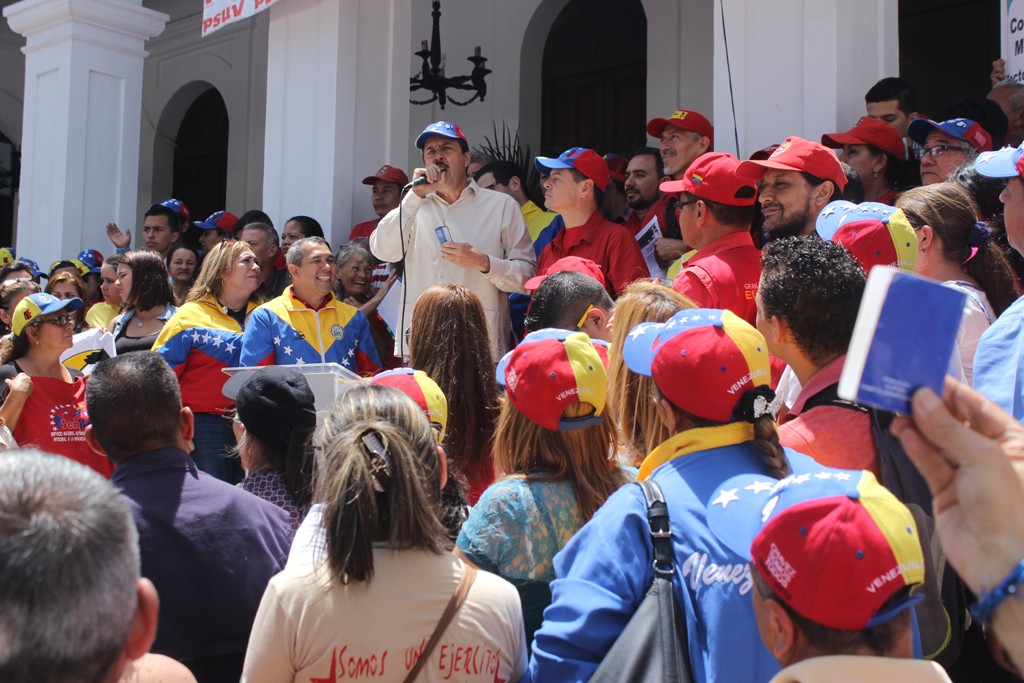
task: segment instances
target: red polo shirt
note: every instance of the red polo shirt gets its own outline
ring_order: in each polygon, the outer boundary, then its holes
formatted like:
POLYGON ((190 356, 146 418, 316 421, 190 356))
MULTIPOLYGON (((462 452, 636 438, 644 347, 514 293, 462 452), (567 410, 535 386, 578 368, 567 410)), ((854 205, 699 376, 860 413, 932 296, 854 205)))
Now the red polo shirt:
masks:
POLYGON ((623 226, 605 220, 596 210, 582 226, 564 229, 544 248, 538 259, 537 273, 543 273, 556 261, 569 255, 590 259, 599 265, 605 277, 606 289, 613 298, 617 297, 628 284, 637 279, 649 277, 649 270, 633 235, 623 226))
POLYGON ((353 227, 349 236, 349 241, 359 238, 369 238, 376 227, 380 219, 378 218, 373 220, 364 222, 357 224, 353 227))
POLYGON ((715 240, 697 252, 686 264, 674 281, 673 288, 694 301, 699 307, 730 310, 754 326, 756 317, 756 304, 755 299, 761 272, 761 252, 754 247, 751 235, 744 231, 726 235, 715 240))

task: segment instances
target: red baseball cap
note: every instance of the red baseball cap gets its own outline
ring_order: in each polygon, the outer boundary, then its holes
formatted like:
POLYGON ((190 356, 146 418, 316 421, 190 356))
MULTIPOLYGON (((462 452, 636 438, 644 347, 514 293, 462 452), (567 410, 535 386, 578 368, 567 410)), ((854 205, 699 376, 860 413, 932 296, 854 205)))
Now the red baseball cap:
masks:
POLYGON ((531 278, 524 284, 524 288, 530 291, 536 290, 549 275, 559 272, 568 271, 578 272, 591 277, 598 281, 602 286, 606 286, 606 281, 599 265, 595 262, 589 259, 576 256, 567 256, 558 260, 546 269, 544 273, 531 278))
POLYGON ((217 211, 209 216, 206 220, 195 223, 196 227, 205 230, 220 230, 230 233, 235 227, 238 221, 238 217, 228 211, 217 211))
POLYGON ((602 422, 607 392, 607 351, 605 342, 593 340, 585 333, 558 329, 545 329, 528 334, 518 346, 503 357, 496 369, 497 382, 505 387, 507 399, 532 422, 551 431, 565 431, 585 428, 602 422), (574 418, 562 418, 563 412, 569 405, 585 402, 595 407, 592 414, 574 418))
POLYGON ((737 175, 756 181, 763 179, 766 169, 805 172, 818 178, 832 181, 841 191, 845 189, 847 182, 845 173, 835 153, 822 145, 796 136, 790 136, 765 160, 750 160, 742 162, 737 169, 737 175))
POLYGON ((624 156, 613 153, 608 153, 603 156, 608 169, 610 178, 620 183, 624 183, 626 179, 626 169, 628 165, 628 161, 624 156))
POLYGON ((591 149, 578 147, 567 149, 558 158, 552 158, 539 156, 535 158, 535 165, 539 173, 543 176, 549 175, 553 170, 562 169, 575 169, 592 181, 603 192, 607 187, 609 180, 609 171, 604 159, 591 149))
POLYGON ((777 150, 780 145, 778 144, 773 144, 753 152, 750 156, 748 160, 766 160, 777 150))
POLYGON ((372 185, 378 181, 382 181, 395 184, 401 187, 407 185, 409 181, 407 175, 399 168, 384 164, 374 175, 365 177, 362 181, 363 185, 372 185))
POLYGON ((751 181, 740 178, 735 172, 741 161, 731 154, 719 152, 710 152, 700 156, 689 166, 682 180, 662 182, 659 189, 663 192, 687 192, 707 201, 732 206, 751 206, 756 202, 757 192, 755 184, 751 181))
POLYGON ((714 129, 709 120, 698 112, 687 110, 676 110, 667 118, 654 118, 647 122, 646 129, 648 135, 659 139, 666 126, 672 126, 686 131, 690 131, 709 138, 709 148, 714 149, 714 129))
POLYGON ((828 134, 821 136, 821 143, 831 148, 841 148, 845 145, 871 145, 889 154, 902 161, 906 159, 906 148, 902 138, 894 126, 878 119, 865 116, 860 118, 855 126, 846 132, 828 134))

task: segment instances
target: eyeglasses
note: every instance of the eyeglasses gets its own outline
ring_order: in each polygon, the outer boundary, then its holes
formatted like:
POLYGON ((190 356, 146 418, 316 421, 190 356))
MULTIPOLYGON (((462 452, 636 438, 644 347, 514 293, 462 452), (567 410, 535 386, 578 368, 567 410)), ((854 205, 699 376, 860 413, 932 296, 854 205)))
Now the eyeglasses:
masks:
POLYGON ((586 323, 588 317, 591 311, 594 310, 594 305, 590 303, 577 323, 576 326, 577 329, 581 329, 586 323))
POLYGON ((75 323, 75 317, 71 315, 62 315, 51 318, 43 318, 39 320, 39 324, 52 324, 61 327, 73 326, 75 323))
POLYGON ((683 201, 677 202, 676 206, 676 210, 677 214, 681 214, 684 207, 693 204, 697 203, 698 199, 693 200, 683 201))
POLYGON ((930 156, 934 158, 938 158, 948 151, 957 151, 966 153, 971 150, 971 147, 943 145, 936 145, 930 147, 922 148, 916 151, 916 156, 918 160, 923 160, 926 156, 930 156))

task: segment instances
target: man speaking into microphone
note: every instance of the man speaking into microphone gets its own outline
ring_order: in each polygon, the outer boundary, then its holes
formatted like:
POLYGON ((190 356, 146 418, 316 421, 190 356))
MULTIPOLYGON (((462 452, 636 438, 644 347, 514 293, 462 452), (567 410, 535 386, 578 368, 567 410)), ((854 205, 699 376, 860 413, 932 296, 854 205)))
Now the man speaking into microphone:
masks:
POLYGON ((525 293, 524 283, 536 273, 536 263, 532 243, 518 204, 509 195, 482 188, 467 175, 470 153, 467 139, 461 128, 453 122, 439 121, 428 126, 416 139, 416 147, 422 151, 424 166, 413 171, 413 180, 399 205, 382 218, 369 240, 372 253, 381 260, 393 262, 405 260, 404 292, 399 328, 396 332, 396 354, 407 355, 404 332, 409 329, 412 309, 419 295, 431 285, 446 283, 461 284, 473 291, 482 303, 487 321, 492 351, 496 360, 511 346, 511 330, 507 295, 511 292, 525 293))

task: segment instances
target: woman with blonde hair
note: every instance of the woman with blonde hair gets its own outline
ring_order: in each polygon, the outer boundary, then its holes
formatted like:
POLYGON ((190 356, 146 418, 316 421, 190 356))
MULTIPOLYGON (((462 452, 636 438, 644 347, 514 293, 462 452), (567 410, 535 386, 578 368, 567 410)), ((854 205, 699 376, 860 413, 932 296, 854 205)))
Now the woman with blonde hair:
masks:
POLYGON ((966 294, 964 315, 957 341, 965 378, 972 383, 975 352, 981 335, 1016 298, 1013 276, 1008 261, 990 236, 988 225, 977 220, 978 210, 969 193, 957 184, 944 182, 910 189, 902 195, 895 205, 902 210, 918 236, 918 253, 914 270, 918 274, 941 282, 966 294))
POLYGON ((484 312, 479 298, 467 287, 455 283, 431 286, 421 294, 414 305, 407 346, 410 350, 410 367, 423 371, 437 383, 448 399, 450 416, 446 449, 455 479, 464 477, 468 482, 468 501, 471 506, 495 479, 491 446, 499 410, 498 399, 499 393, 493 372, 494 364, 484 312))
POLYGON ((609 408, 618 425, 620 442, 620 458, 627 464, 637 466, 650 451, 669 436, 668 430, 659 417, 657 407, 650 399, 654 386, 652 378, 628 370, 623 358, 623 347, 627 333, 637 325, 644 322, 663 323, 680 310, 696 308, 691 300, 674 290, 652 281, 638 281, 629 285, 617 301, 612 326, 612 340, 609 352, 608 389, 609 408))
POLYGON ((517 348, 507 354, 497 366, 497 379, 507 390, 498 422, 494 450, 496 467, 507 476, 487 489, 473 508, 456 542, 461 554, 476 565, 511 581, 517 588, 522 602, 526 640, 530 643, 551 598, 549 584, 554 578, 553 558, 617 488, 634 477, 614 460, 615 430, 613 421, 605 415, 607 358, 604 343, 589 338, 584 332, 549 329, 528 334, 517 348))
POLYGON ((229 422, 223 416, 235 404, 221 393, 228 376, 221 369, 239 366, 242 333, 249 314, 258 304, 254 294, 260 283, 260 268, 251 247, 245 242, 227 240, 214 247, 204 260, 201 271, 185 302, 164 327, 152 348, 165 358, 179 379, 183 405, 189 407, 195 415, 194 457, 199 468, 229 483, 240 483, 243 474, 237 458, 229 455, 236 442, 229 422))
POLYGON ((445 477, 444 458, 428 420, 414 400, 391 386, 355 385, 344 392, 326 418, 318 439, 323 454, 317 477, 317 498, 323 501, 324 558, 312 564, 290 565, 271 580, 255 618, 241 680, 280 683, 318 679, 330 680, 361 669, 383 681, 467 681, 520 680, 526 665, 521 616, 515 591, 507 582, 465 564, 452 553, 440 516, 440 493, 445 477), (439 618, 449 606, 455 609, 449 622, 439 618), (455 652, 474 652, 470 657, 456 657, 455 652))

